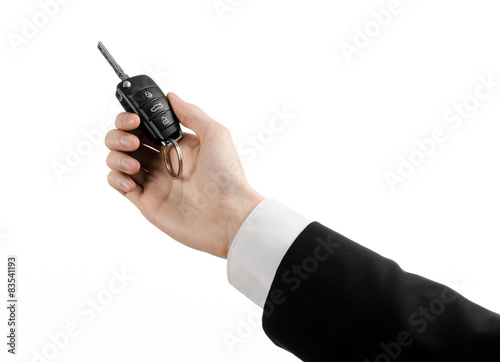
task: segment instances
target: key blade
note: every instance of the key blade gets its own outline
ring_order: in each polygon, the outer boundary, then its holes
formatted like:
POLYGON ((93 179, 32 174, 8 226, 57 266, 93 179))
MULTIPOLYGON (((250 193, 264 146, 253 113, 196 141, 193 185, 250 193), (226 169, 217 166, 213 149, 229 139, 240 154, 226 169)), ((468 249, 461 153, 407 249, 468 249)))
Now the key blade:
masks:
POLYGON ((116 73, 120 79, 125 80, 129 78, 128 76, 118 64, 111 55, 102 42, 98 41, 98 48, 99 50, 103 55, 109 63, 116 73))

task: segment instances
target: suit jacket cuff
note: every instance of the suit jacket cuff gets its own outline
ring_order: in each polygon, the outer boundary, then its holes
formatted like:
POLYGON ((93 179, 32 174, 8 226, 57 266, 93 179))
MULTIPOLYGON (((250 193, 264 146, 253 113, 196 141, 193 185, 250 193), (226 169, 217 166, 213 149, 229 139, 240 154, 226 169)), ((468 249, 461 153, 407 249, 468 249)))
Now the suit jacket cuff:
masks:
POLYGON ((247 218, 236 235, 228 253, 227 270, 229 283, 258 305, 263 307, 277 270, 285 254, 298 236, 311 222, 307 219, 272 198, 267 198, 260 202, 247 218))

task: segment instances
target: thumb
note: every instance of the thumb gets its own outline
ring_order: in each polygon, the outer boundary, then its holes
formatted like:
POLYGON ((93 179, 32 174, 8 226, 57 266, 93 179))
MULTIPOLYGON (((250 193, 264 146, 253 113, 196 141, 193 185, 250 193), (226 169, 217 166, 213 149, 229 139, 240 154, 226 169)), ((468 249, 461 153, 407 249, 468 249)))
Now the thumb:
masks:
POLYGON ((197 106, 193 104, 188 103, 184 101, 174 93, 171 92, 167 94, 167 97, 172 106, 175 113, 179 120, 182 125, 192 130, 201 138, 207 133, 209 127, 213 126, 216 122, 212 119, 202 110, 197 106))

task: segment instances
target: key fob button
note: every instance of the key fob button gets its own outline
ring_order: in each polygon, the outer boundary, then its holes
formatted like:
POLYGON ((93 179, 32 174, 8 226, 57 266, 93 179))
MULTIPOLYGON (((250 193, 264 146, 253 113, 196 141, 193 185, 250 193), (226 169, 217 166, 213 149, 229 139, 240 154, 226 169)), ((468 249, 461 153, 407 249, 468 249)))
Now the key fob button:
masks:
POLYGON ((140 106, 142 106, 147 103, 155 99, 155 98, 164 97, 164 95, 159 88, 155 87, 151 87, 142 90, 134 94, 134 98, 140 106))
POLYGON ((149 118, 152 118, 156 116, 165 111, 171 110, 170 109, 169 104, 165 98, 161 98, 154 100, 144 105, 142 108, 149 118))
POLYGON ((158 130, 161 131, 165 129, 174 123, 174 117, 171 110, 168 110, 168 111, 159 115, 155 117, 151 120, 158 130))

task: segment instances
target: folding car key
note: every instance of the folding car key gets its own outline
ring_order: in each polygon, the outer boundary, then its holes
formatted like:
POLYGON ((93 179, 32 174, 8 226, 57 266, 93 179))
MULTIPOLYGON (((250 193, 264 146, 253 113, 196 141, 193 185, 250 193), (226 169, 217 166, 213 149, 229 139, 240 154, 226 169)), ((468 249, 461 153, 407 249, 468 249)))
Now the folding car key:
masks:
POLYGON ((171 176, 175 179, 181 176, 182 172, 182 156, 180 148, 177 142, 181 140, 183 135, 178 119, 165 95, 159 87, 151 78, 146 75, 140 75, 129 78, 124 72, 107 50, 103 44, 99 41, 98 48, 115 71, 118 76, 122 81, 117 85, 116 93, 116 97, 123 107, 125 111, 138 114, 140 118, 140 129, 153 143, 159 146, 163 146, 163 156, 167 170, 171 176), (176 175, 171 166, 167 151, 170 146, 174 146, 177 153, 179 164, 179 168, 176 175))

